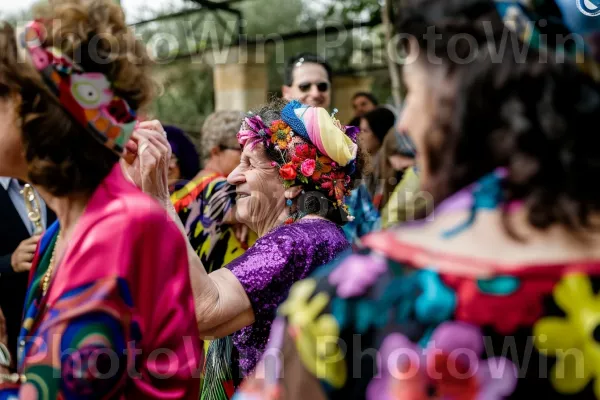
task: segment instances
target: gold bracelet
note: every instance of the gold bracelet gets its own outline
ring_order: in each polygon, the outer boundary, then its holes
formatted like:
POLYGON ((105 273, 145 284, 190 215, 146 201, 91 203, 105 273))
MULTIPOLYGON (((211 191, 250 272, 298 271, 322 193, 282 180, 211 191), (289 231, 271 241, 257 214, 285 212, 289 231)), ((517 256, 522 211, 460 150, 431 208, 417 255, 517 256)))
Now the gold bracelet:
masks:
POLYGON ((11 384, 19 383, 24 384, 27 380, 26 375, 22 375, 17 373, 6 374, 0 373, 0 384, 5 383, 13 383, 11 384))

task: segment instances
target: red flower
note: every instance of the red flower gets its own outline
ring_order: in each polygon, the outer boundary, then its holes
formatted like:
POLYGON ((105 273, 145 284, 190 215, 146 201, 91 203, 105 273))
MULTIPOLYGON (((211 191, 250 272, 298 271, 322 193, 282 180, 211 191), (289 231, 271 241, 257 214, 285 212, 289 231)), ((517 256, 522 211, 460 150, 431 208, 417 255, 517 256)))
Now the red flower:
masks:
POLYGON ((129 123, 135 120, 135 118, 132 113, 127 104, 124 100, 116 98, 111 101, 106 108, 106 112, 113 118, 116 123, 122 124, 129 123))
POLYGON ((292 162, 296 164, 300 164, 304 161, 308 159, 316 159, 316 148, 308 144, 302 144, 295 147, 295 151, 292 157, 292 162))
POLYGON ((456 320, 466 322, 478 326, 491 326, 502 335, 509 335, 522 326, 530 326, 539 319, 543 311, 543 297, 550 295, 557 281, 554 277, 550 276, 544 279, 524 279, 520 280, 518 288, 512 293, 505 295, 486 293, 481 290, 477 280, 458 277, 444 276, 444 283, 455 291, 457 296, 456 320))
POLYGON ((295 180, 297 174, 296 170, 296 166, 291 163, 286 163, 288 164, 283 165, 279 171, 280 176, 285 180, 295 180))
POLYGON ((475 400, 481 389, 476 376, 469 370, 474 367, 457 358, 443 353, 441 354, 433 354, 427 358, 427 370, 430 375, 431 380, 437 396, 441 398, 451 398, 465 400, 475 400))
POLYGON ((342 172, 333 172, 329 174, 323 175, 323 181, 321 185, 323 189, 329 190, 328 195, 342 202, 346 194, 346 185, 349 178, 342 172))

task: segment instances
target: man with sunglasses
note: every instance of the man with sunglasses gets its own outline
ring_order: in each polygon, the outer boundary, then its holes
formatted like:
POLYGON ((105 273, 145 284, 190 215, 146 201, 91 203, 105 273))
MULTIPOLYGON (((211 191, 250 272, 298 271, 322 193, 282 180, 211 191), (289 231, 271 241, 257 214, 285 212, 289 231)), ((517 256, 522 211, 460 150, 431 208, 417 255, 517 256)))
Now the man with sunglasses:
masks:
POLYGON ((329 109, 331 101, 331 88, 332 70, 330 66, 323 58, 311 53, 301 53, 288 60, 285 70, 284 85, 282 89, 283 98, 288 101, 297 100, 307 105, 329 109))

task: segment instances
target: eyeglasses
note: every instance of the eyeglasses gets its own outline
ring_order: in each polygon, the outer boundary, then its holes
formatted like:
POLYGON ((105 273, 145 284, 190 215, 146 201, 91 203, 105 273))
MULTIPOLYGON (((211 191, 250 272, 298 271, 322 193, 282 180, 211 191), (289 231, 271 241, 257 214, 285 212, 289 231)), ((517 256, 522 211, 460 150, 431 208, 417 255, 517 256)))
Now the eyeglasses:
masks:
POLYGON ((327 82, 322 82, 318 83, 303 83, 298 85, 298 89, 299 88, 301 92, 305 93, 309 91, 314 84, 317 87, 318 91, 322 93, 328 91, 330 86, 331 85, 327 82))

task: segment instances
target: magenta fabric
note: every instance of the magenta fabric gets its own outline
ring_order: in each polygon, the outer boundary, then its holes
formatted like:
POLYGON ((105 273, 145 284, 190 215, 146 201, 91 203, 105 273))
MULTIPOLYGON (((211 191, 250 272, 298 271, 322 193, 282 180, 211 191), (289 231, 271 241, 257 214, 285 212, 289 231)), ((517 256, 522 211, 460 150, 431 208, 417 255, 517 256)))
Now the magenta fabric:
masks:
MULTIPOLYGON (((120 166, 117 164, 93 194, 84 213, 78 222, 63 257, 56 261, 56 272, 46 298, 42 297, 38 313, 24 325, 31 327, 33 337, 55 331, 68 332, 75 323, 86 322, 77 328, 83 331, 97 323, 101 329, 108 314, 124 327, 134 326, 134 334, 124 333, 124 339, 134 338, 136 354, 127 354, 126 359, 128 367, 134 367, 110 388, 110 398, 129 399, 197 399, 200 385, 198 370, 201 364, 202 355, 190 280, 185 238, 161 206, 126 180, 120 166), (58 306, 72 295, 77 296, 83 293, 87 296, 65 312, 58 313, 58 306), (117 314, 110 314, 110 310, 122 310, 117 314), (65 326, 61 331, 55 326, 65 326), (110 282, 122 282, 114 286, 110 282), (94 315, 105 315, 103 319, 94 315)), ((88 389, 85 376, 70 382, 69 395, 65 397, 65 366, 60 364, 60 357, 65 351, 60 344, 67 340, 59 337, 49 343, 44 360, 28 347, 20 361, 20 372, 27 376, 29 371, 49 367, 61 373, 57 377, 62 383, 58 389, 59 397, 69 398, 81 398, 81 392, 88 389)), ((20 390, 20 398, 31 398, 35 385, 25 383, 20 390)), ((49 380, 44 384, 51 388, 58 383, 49 380)), ((35 269, 40 258, 39 253, 34 262, 35 269)), ((33 293, 40 288, 32 287, 33 293)), ((45 398, 42 392, 38 398, 45 398)))

